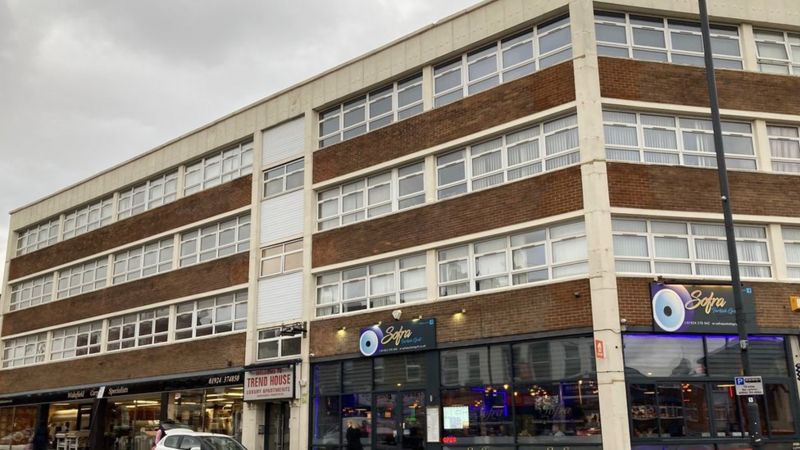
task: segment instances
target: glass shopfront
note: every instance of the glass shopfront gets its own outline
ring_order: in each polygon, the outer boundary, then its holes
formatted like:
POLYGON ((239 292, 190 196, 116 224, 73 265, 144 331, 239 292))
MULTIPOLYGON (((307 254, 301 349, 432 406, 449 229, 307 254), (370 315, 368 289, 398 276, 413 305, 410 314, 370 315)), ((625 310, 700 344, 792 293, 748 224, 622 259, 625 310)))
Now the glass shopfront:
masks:
MULTIPOLYGON (((721 449, 750 448, 745 442, 749 439, 745 404, 746 397, 737 397, 733 378, 742 374, 739 344, 737 336, 713 335, 682 335, 626 334, 623 338, 626 375, 630 413, 632 441, 636 450, 665 449, 721 449)), ((763 376, 765 395, 755 397, 760 409, 761 433, 771 444, 766 449, 792 448, 791 442, 798 439, 797 407, 795 382, 791 376, 791 365, 785 337, 780 336, 750 336, 750 353, 752 374, 763 376)))
POLYGON ((312 371, 311 442, 315 449, 354 448, 356 439, 367 450, 425 449, 428 441, 428 427, 439 430, 439 437, 446 449, 503 447, 512 449, 529 450, 556 446, 577 449, 600 449, 601 432, 592 338, 587 337, 566 338, 487 345, 314 364, 312 371), (429 424, 428 420, 437 420, 439 424, 429 424))
POLYGON ((35 430, 36 426, 37 410, 37 406, 22 406, 14 407, 0 408, 0 450, 23 450, 29 441, 35 430))

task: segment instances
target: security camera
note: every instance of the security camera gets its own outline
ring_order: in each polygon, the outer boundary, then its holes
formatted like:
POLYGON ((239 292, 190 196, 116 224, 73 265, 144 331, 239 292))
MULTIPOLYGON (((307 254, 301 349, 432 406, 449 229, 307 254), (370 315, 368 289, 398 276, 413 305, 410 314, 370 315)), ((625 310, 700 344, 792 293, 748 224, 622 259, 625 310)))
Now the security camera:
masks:
POLYGON ((402 310, 398 309, 397 310, 393 310, 391 314, 392 314, 392 317, 396 320, 400 320, 400 319, 402 315, 402 310))

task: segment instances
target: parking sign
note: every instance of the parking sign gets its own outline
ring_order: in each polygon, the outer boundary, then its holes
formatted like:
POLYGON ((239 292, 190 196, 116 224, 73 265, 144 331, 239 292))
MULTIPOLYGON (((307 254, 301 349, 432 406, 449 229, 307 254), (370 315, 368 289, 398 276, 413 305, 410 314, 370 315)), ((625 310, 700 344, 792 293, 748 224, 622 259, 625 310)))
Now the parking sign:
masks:
POLYGON ((748 376, 746 377, 735 377, 734 382, 737 396, 743 396, 762 395, 764 394, 762 378, 759 376, 748 376))

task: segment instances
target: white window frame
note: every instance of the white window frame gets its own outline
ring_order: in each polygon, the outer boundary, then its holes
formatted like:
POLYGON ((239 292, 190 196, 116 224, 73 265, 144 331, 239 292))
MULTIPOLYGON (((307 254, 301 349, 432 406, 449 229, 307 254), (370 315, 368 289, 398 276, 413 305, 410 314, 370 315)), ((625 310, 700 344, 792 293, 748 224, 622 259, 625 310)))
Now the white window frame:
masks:
MULTIPOLYGON (((690 133, 701 134, 713 137, 713 130, 704 128, 690 127, 683 126, 682 121, 698 120, 710 123, 710 118, 687 116, 675 116, 666 114, 648 113, 618 110, 603 110, 604 129, 608 127, 636 128, 637 146, 632 146, 608 143, 609 138, 608 133, 604 132, 605 138, 604 145, 608 161, 629 162, 660 165, 674 165, 690 167, 711 168, 716 168, 716 155, 713 151, 707 152, 686 149, 684 143, 684 133, 690 133), (645 147, 645 130, 674 131, 677 145, 675 149, 645 147), (645 161, 646 153, 678 156, 678 164, 645 161), (666 118, 674 121, 674 126, 644 125, 641 116, 666 118), (638 153, 638 161, 614 157, 610 152, 615 150, 638 153), (635 123, 616 121, 609 119, 611 114, 635 115, 635 123), (707 165, 687 164, 687 157, 692 157, 711 164, 707 165)), ((722 135, 726 136, 750 139, 751 155, 731 153, 725 152, 727 168, 735 170, 758 171, 758 166, 752 122, 724 120, 722 124, 722 135), (750 128, 750 132, 731 131, 728 127, 745 125, 750 128), (752 162, 752 169, 740 165, 752 162)))
POLYGON ((260 361, 284 359, 290 357, 299 357, 302 352, 302 335, 299 334, 290 336, 284 336, 280 334, 282 327, 275 327, 262 329, 257 331, 257 336, 256 359, 260 361), (260 356, 262 344, 267 344, 277 342, 278 354, 277 356, 263 358, 260 356), (298 341, 298 352, 296 353, 284 354, 284 344, 288 341, 298 341), (273 336, 269 336, 268 334, 273 334, 273 336))
POLYGON ((189 163, 185 165, 183 195, 187 196, 244 176, 252 173, 253 155, 253 142, 249 141, 208 155, 200 159, 189 163))
POLYGON ((303 270, 302 255, 303 257, 303 240, 302 238, 263 247, 260 250, 260 267, 259 272, 261 277, 268 277, 291 273, 303 270), (271 260, 278 260, 279 264, 279 268, 276 272, 265 273, 265 267, 264 263, 271 260), (287 256, 296 257, 300 257, 299 266, 287 268, 286 260, 287 256), (278 254, 268 255, 269 250, 277 250, 278 254), (299 243, 299 248, 292 248, 298 245, 299 243), (287 250, 289 246, 293 247, 287 250))
POLYGON ((53 301, 54 297, 53 293, 54 281, 54 275, 52 273, 11 284, 10 289, 9 311, 14 311, 20 309, 24 309, 53 301))
POLYGON ((262 198, 266 199, 271 198, 291 192, 302 189, 304 185, 304 158, 300 158, 283 164, 266 169, 262 173, 262 198), (279 191, 269 194, 267 193, 268 185, 280 185, 279 191), (299 185, 295 181, 299 176, 299 185), (272 178, 269 178, 272 174, 276 175, 272 178))
POLYGON ((507 183, 534 176, 580 163, 579 142, 577 119, 575 113, 530 126, 501 136, 475 143, 453 151, 449 151, 436 155, 436 187, 438 200, 494 187, 507 183), (535 143, 538 149, 538 156, 522 163, 509 165, 509 152, 528 143, 535 143), (501 157, 500 167, 492 172, 475 175, 474 160, 498 151, 501 157), (574 132, 576 145, 567 149, 551 154, 547 142, 552 136, 574 132), (464 163, 464 178, 441 185, 441 170, 464 163), (475 182, 482 179, 487 179, 494 176, 499 176, 502 180, 476 189, 475 182), (491 150, 476 155, 476 148, 497 141, 498 145, 491 150), (533 172, 517 176, 511 175, 516 171, 520 171, 527 167, 533 167, 533 172), (535 135, 518 140, 508 141, 528 132, 535 132, 535 135), (441 163, 440 159, 454 156, 461 152, 460 158, 441 163), (563 123, 562 127, 552 129, 547 128, 563 123))
POLYGON ((333 107, 319 112, 317 132, 319 136, 317 145, 320 149, 367 133, 423 112, 422 73, 418 73, 373 90, 366 94, 352 98, 333 107), (370 109, 372 105, 391 96, 391 105, 389 110, 372 117, 370 109), (345 126, 345 115, 363 108, 364 119, 349 125, 345 126), (420 98, 400 106, 401 96, 404 92, 418 89, 420 98), (334 131, 323 133, 323 123, 336 123, 337 127, 334 131))
MULTIPOLYGON (((729 276, 704 273, 700 273, 698 266, 706 266, 729 267, 728 259, 698 259, 697 254, 697 241, 715 241, 724 243, 726 239, 723 233, 721 236, 702 235, 694 232, 693 226, 712 226, 719 227, 723 225, 717 222, 679 221, 668 219, 663 220, 622 217, 613 217, 612 224, 622 221, 646 222, 646 232, 622 231, 612 230, 613 236, 634 236, 646 238, 648 256, 621 256, 614 252, 615 261, 645 262, 649 264, 649 272, 636 272, 616 270, 617 274, 632 275, 659 275, 692 276, 711 278, 729 278, 729 276), (688 248, 688 258, 674 258, 656 257, 655 252, 655 238, 674 239, 680 239, 686 241, 688 248), (673 263, 687 265, 691 273, 664 273, 656 272, 656 263, 673 263), (685 226, 686 234, 677 233, 653 232, 653 222, 685 226)), ((736 236, 736 243, 757 243, 765 245, 768 261, 748 261, 743 259, 743 252, 739 251, 739 265, 742 272, 742 278, 758 280, 769 279, 773 277, 772 258, 768 241, 769 237, 767 227, 763 225, 754 225, 748 224, 735 227, 737 231, 749 228, 761 228, 764 232, 764 238, 745 238, 736 236), (752 268, 757 269, 765 269, 770 273, 766 276, 753 276, 747 273, 752 268)))
POLYGON ((174 324, 175 342, 204 336, 211 336, 246 331, 247 323, 247 311, 248 295, 246 290, 219 294, 215 296, 190 301, 177 304, 174 324), (189 327, 177 328, 180 317, 189 314, 193 324, 189 327), (220 310, 230 306, 230 319, 219 319, 220 310), (221 327, 230 325, 231 330, 216 331, 217 327, 221 327), (207 318, 210 320, 205 323, 197 323, 207 318), (189 335, 182 335, 189 331, 189 335), (210 330, 207 334, 204 330, 210 330), (211 315, 205 317, 206 313, 211 315), (202 331, 201 335, 197 331, 202 331), (199 316, 203 313, 203 317, 199 316))
POLYGON ((112 274, 112 284, 118 284, 163 273, 173 269, 174 235, 120 252, 113 255, 112 274))
POLYGON ((569 35, 570 24, 569 15, 564 15, 507 36, 488 45, 466 52, 459 57, 434 66, 433 71, 434 107, 443 106, 471 95, 491 88, 551 66, 571 58, 571 36, 568 43, 544 53, 540 53, 541 40, 566 28, 569 35), (503 67, 503 55, 511 49, 529 43, 533 46, 531 58, 520 61, 507 67, 503 67), (490 57, 494 55, 496 63, 495 69, 472 80, 469 75, 470 66, 490 57), (459 72, 460 82, 452 87, 437 90, 436 83, 440 78, 459 72), (480 83, 490 81, 497 76, 497 83, 490 85, 480 83), (530 65, 530 72, 521 72, 517 70, 530 65), (526 37, 522 40, 517 40, 529 33, 531 37, 526 37), (479 86, 474 91, 469 89, 475 86, 479 86), (471 58, 476 55, 480 55, 476 60, 471 58), (510 43, 507 48, 505 43, 510 43))
POLYGON ((117 220, 123 219, 171 202, 177 199, 177 185, 178 171, 174 170, 145 182, 119 192, 119 197, 117 203, 117 220))
POLYGON ((100 321, 90 322, 55 330, 51 333, 49 349, 48 361, 57 361, 78 358, 89 355, 102 353, 102 340, 103 320, 100 321), (86 339, 84 343, 80 344, 77 342, 82 339, 86 339))
POLYGON ((62 299, 98 290, 106 287, 107 276, 108 272, 108 257, 105 256, 92 260, 57 271, 56 300, 62 300, 62 299), (87 279, 88 273, 92 273, 92 276, 87 279))
POLYGON ((335 228, 378 217, 425 204, 425 161, 418 161, 413 163, 402 166, 364 178, 355 180, 330 188, 317 192, 317 227, 319 231, 335 228), (412 178, 419 178, 422 182, 421 189, 402 196, 400 190, 403 183, 412 178), (382 200, 370 205, 370 193, 388 185, 389 192, 389 200, 382 200), (357 207, 344 212, 344 199, 348 197, 360 197, 360 203, 357 207), (336 212, 323 217, 321 215, 324 208, 332 203, 336 203, 336 212))
POLYGON ((767 123, 767 132, 770 145, 770 157, 773 171, 787 173, 800 173, 800 127, 789 125, 767 123), (798 157, 775 156, 776 150, 775 145, 779 145, 782 142, 794 144, 798 149, 798 157), (789 130, 790 134, 783 133, 779 134, 775 132, 778 130, 789 130))
POLYGON ((800 33, 793 33, 785 31, 754 28, 753 32, 755 41, 759 71, 766 73, 772 73, 796 75, 800 75, 800 33), (782 58, 762 57, 759 44, 764 44, 783 45, 787 56, 786 58, 782 58), (760 33, 774 34, 778 33, 782 35, 782 40, 772 39, 760 33), (780 67, 786 70, 765 70, 766 67, 780 67))
POLYGON ((787 277, 791 279, 800 279, 800 227, 782 226, 782 234, 784 246, 787 277), (792 258, 792 254, 797 254, 798 258, 794 259, 792 258), (792 248, 797 249, 796 251, 791 251, 792 248))
POLYGON ((373 262, 369 264, 352 267, 336 271, 323 273, 316 276, 316 316, 320 317, 360 311, 366 311, 378 308, 393 306, 425 300, 427 296, 426 254, 421 253, 405 256, 400 258, 373 262), (402 288, 403 274, 412 272, 421 273, 423 277, 423 285, 407 288, 402 288), (392 290, 373 294, 371 282, 391 275, 392 290), (345 299, 346 285, 360 283, 364 284, 364 295, 356 297, 345 299), (326 291, 335 292, 335 297, 333 301, 323 303, 321 293, 326 291), (393 270, 376 272, 378 266, 393 264, 393 270), (361 270, 364 274, 345 279, 348 273, 358 274, 361 270), (357 305, 352 309, 344 310, 348 304, 357 305), (382 301, 386 304, 374 305, 372 301, 382 301))
POLYGON ((246 214, 229 218, 187 231, 180 234, 180 252, 179 267, 185 267, 228 256, 249 250, 250 228, 250 215, 246 214), (228 243, 220 243, 221 236, 233 232, 233 240, 228 243), (211 240, 213 235, 213 246, 203 249, 202 244, 204 239, 211 240), (203 255, 211 255, 206 257, 203 255))
POLYGON ((109 197, 74 210, 65 215, 63 229, 63 240, 72 238, 107 225, 113 221, 113 197, 109 197))
POLYGON ((588 273, 588 251, 584 221, 571 221, 502 236, 497 236, 437 250, 438 296, 443 297, 497 291, 525 285, 533 285, 551 282, 557 280, 582 275, 588 273), (543 246, 545 253, 545 263, 541 265, 525 267, 514 269, 514 251, 543 246), (504 254, 505 270, 487 275, 477 274, 478 259, 493 254, 504 254), (560 244, 570 241, 577 242, 583 240, 584 257, 557 261, 554 248, 560 244), (466 277, 443 281, 442 274, 445 266, 454 262, 466 262, 466 277), (514 276, 539 271, 546 271, 546 277, 540 280, 515 282, 514 276), (502 249, 485 252, 477 252, 475 247, 492 241, 505 241, 502 249), (544 231, 544 239, 522 244, 514 244, 514 238, 528 235, 544 231), (479 290, 477 286, 479 281, 504 278, 506 284, 502 286, 479 290), (442 254, 454 250, 464 251, 466 249, 465 255, 456 258, 442 259, 442 254), (453 293, 448 292, 448 288, 455 288, 453 293))
POLYGON ((4 369, 31 365, 45 361, 47 357, 47 339, 48 333, 44 332, 20 337, 12 339, 3 340, 2 366, 4 369))
MULTIPOLYGON (((673 48, 672 37, 673 33, 693 36, 701 40, 700 24, 691 20, 675 19, 638 14, 624 13, 616 11, 596 10, 594 18, 595 25, 625 27, 626 44, 609 41, 597 40, 598 56, 624 57, 618 54, 614 55, 603 53, 602 47, 622 49, 627 51, 627 58, 636 60, 665 62, 675 64, 698 66, 703 66, 703 51, 681 50, 673 48), (664 38, 665 47, 659 47, 643 45, 634 43, 634 30, 661 31, 664 38), (661 21, 661 26, 652 25, 636 24, 631 23, 631 15, 645 19, 661 21), (636 56, 637 51, 665 55, 665 61, 660 61, 656 59, 641 58, 636 56), (674 58, 682 56, 700 59, 697 64, 686 62, 675 62, 674 58), (697 25, 697 30, 688 30, 676 28, 685 24, 697 25), (623 15, 622 21, 609 19, 608 16, 618 16, 623 15), (599 18, 597 14, 605 14, 607 18, 599 18)), ((739 51, 739 56, 728 55, 719 53, 713 53, 715 68, 721 68, 739 70, 743 69, 741 34, 737 25, 717 25, 711 24, 710 29, 712 44, 714 39, 725 40, 736 40, 739 51), (736 31, 735 39, 730 33, 734 27, 736 31)))
POLYGON ((55 244, 59 239, 60 217, 56 217, 25 229, 18 231, 16 256, 20 256, 51 245, 55 244))
POLYGON ((114 317, 108 320, 106 335, 106 351, 111 352, 148 346, 168 342, 170 327, 170 306, 114 317), (156 331, 157 324, 166 322, 166 330, 156 331), (143 330, 145 324, 150 326, 150 332, 145 334, 143 330), (125 338, 126 327, 132 334, 125 338), (117 337, 112 340, 112 333, 118 333, 117 337), (150 340, 149 344, 143 340, 150 340))

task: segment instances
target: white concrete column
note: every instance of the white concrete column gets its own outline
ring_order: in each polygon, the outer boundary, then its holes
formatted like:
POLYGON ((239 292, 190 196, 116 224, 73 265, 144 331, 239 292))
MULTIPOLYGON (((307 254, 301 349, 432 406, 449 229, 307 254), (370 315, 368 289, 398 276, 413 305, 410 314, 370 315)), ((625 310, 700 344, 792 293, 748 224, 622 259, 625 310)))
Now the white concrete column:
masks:
POLYGON ((753 128, 754 148, 757 160, 758 170, 765 172, 772 172, 771 152, 767 128, 766 121, 761 119, 753 120, 753 128))
POLYGON ((422 70, 422 88, 423 110, 427 111, 433 108, 434 104, 433 100, 434 98, 434 86, 433 65, 427 65, 422 70))
POLYGON ((769 246, 771 250, 771 262, 774 271, 773 276, 778 280, 787 280, 788 276, 787 269, 785 247, 782 235, 782 229, 780 224, 769 224, 767 227, 769 246))
POLYGON ((753 71, 758 71, 757 51, 755 43, 753 28, 751 24, 745 23, 740 26, 741 33, 740 37, 741 43, 741 53, 743 61, 743 66, 744 70, 753 71))
POLYGON ((244 402, 243 406, 242 421, 242 443, 248 450, 263 450, 263 434, 258 434, 258 426, 264 423, 263 410, 264 412, 264 402, 244 402))
POLYGON ((593 5, 592 0, 571 0, 570 7, 577 114, 578 119, 584 210, 586 226, 594 339, 603 343, 605 351, 604 357, 596 359, 598 387, 602 428, 603 447, 611 449, 630 449, 630 437, 619 310, 613 252, 610 209, 602 121, 602 109, 594 28, 593 5))

